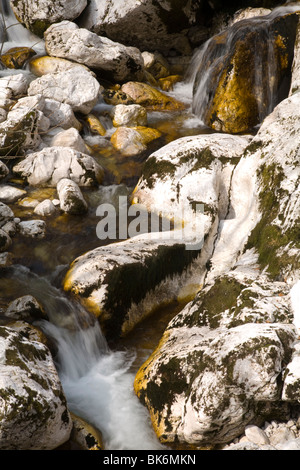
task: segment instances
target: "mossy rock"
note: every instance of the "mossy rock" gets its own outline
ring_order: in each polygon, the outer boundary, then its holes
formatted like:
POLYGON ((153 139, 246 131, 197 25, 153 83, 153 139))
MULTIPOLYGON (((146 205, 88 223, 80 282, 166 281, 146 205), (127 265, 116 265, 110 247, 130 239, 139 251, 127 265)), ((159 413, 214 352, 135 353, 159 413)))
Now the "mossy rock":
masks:
POLYGON ((183 103, 153 87, 145 83, 137 82, 128 82, 122 86, 121 90, 132 99, 134 103, 138 104, 144 107, 148 110, 155 111, 180 111, 185 109, 185 105, 183 103))
POLYGON ((264 119, 281 100, 288 96, 290 83, 296 33, 299 17, 297 13, 277 17, 267 22, 266 20, 253 22, 243 21, 236 23, 230 28, 211 39, 200 62, 194 85, 194 112, 200 116, 208 126, 218 131, 236 134, 250 131, 264 119), (209 79, 205 83, 203 78, 208 73, 209 79), (269 64, 269 70, 265 69, 264 64, 269 64), (272 61, 268 58, 272 53, 272 61))

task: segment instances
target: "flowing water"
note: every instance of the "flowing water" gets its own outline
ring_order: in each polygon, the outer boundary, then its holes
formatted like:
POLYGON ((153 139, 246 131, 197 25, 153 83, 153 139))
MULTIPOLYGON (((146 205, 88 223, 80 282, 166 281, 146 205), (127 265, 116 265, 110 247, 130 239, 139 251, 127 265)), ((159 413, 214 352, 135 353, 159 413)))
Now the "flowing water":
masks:
MULTIPOLYGON (((153 431, 148 413, 138 400, 133 391, 134 376, 138 368, 154 349, 167 322, 176 312, 179 306, 174 306, 159 313, 158 317, 140 324, 129 337, 112 349, 107 343, 98 324, 83 307, 62 291, 61 282, 69 265, 76 257, 100 244, 96 234, 96 207, 104 201, 118 205, 118 196, 130 194, 140 174, 143 161, 152 150, 182 136, 213 132, 202 124, 201 116, 192 113, 193 87, 195 76, 195 63, 199 63, 209 45, 207 42, 193 60, 186 80, 176 85, 171 94, 187 104, 186 112, 173 115, 166 113, 149 113, 149 126, 162 130, 163 138, 139 157, 124 159, 109 147, 95 152, 94 156, 106 171, 104 186, 94 190, 82 189, 89 206, 89 212, 81 218, 65 215, 47 217, 47 232, 44 240, 30 241, 15 235, 12 248, 14 266, 0 270, 0 312, 12 300, 23 295, 31 294, 43 305, 50 320, 37 323, 56 346, 55 359, 70 410, 82 417, 102 431, 106 449, 162 449, 153 431)), ((0 4, 7 29, 7 37, 3 47, 3 52, 14 46, 33 46, 38 54, 44 54, 44 43, 18 24, 8 7, 8 2, 2 0, 0 4)), ((21 181, 10 178, 9 183, 24 186, 28 196, 42 200, 48 197, 55 197, 55 189, 30 188, 21 181)), ((28 219, 32 218, 32 210, 14 203, 11 207, 17 217, 28 219)), ((206 99, 206 86, 209 76, 203 75, 198 91, 204 104, 206 99)), ((103 118, 105 108, 109 116, 109 107, 101 101, 93 110, 103 118)), ((28 70, 17 71, 1 70, 0 75, 15 73, 29 73, 28 70)), ((113 131, 108 117, 104 122, 108 135, 113 131)))

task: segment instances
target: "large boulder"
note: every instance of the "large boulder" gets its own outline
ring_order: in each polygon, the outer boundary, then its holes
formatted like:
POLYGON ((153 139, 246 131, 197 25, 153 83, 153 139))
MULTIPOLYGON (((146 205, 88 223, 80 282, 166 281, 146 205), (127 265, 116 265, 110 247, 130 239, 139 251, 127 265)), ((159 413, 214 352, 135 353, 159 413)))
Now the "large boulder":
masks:
POLYGON ((0 432, 0 449, 5 450, 53 450, 68 440, 72 429, 72 421, 67 408, 64 393, 49 349, 42 343, 26 339, 22 334, 8 327, 0 326, 0 348, 1 352, 0 371, 0 413, 1 417, 0 432))
POLYGON ((28 29, 38 36, 42 37, 45 30, 52 24, 64 20, 72 20, 78 17, 87 5, 87 0, 59 0, 54 3, 49 0, 42 0, 37 2, 33 2, 29 0, 11 0, 10 3, 17 19, 28 29))
POLYGON ((159 50, 167 53, 172 49, 180 53, 186 54, 191 52, 191 48, 187 36, 187 28, 199 21, 201 9, 203 5, 203 1, 199 0, 191 2, 184 0, 177 1, 171 0, 167 0, 163 2, 159 2, 155 0, 149 0, 145 2, 141 2, 137 0, 131 0, 122 3, 110 0, 92 0, 89 4, 80 20, 80 24, 84 27, 100 35, 104 35, 113 40, 138 47, 144 50, 159 50))
POLYGON ((46 74, 32 81, 29 86, 28 91, 28 96, 41 95, 46 98, 69 104, 74 112, 78 111, 85 114, 89 113, 97 103, 101 92, 101 86, 94 76, 87 70, 80 65, 79 65, 61 72, 59 72, 46 74))
POLYGON ((262 122, 266 115, 283 99, 288 96, 289 92, 296 32, 299 19, 297 12, 289 13, 288 9, 276 11, 269 15, 240 21, 234 24, 229 28, 210 39, 203 47, 198 56, 198 71, 195 75, 193 105, 193 110, 206 124, 216 130, 231 133, 247 132, 262 122), (263 66, 267 63, 268 67, 263 66))
POLYGON ((132 79, 141 80, 144 75, 143 66, 144 62, 141 53, 137 48, 127 47, 122 44, 113 41, 105 37, 101 37, 94 33, 84 28, 79 28, 75 23, 64 21, 63 22, 50 26, 44 34, 46 51, 49 55, 70 60, 84 64, 89 67, 101 71, 102 75, 115 81, 124 81, 132 79))

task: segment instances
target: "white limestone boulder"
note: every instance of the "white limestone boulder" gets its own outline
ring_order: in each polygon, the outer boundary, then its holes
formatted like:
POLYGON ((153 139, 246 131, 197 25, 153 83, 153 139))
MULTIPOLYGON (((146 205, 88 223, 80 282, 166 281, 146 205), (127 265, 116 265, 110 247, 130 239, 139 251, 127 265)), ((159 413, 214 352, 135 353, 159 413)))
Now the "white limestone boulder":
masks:
POLYGON ((40 94, 46 98, 56 100, 63 103, 69 104, 74 112, 78 111, 84 114, 87 114, 91 111, 98 101, 101 91, 101 86, 95 77, 89 72, 79 65, 78 67, 73 67, 63 72, 51 73, 42 76, 32 81, 29 86, 28 91, 29 96, 40 94))
POLYGON ((5 450, 53 450, 68 440, 72 429, 72 422, 67 408, 65 396, 50 352, 45 345, 37 341, 30 341, 12 329, 2 326, 0 330, 0 409, 1 413, 0 436, 0 449, 5 450))
POLYGON ((37 2, 33 2, 29 0, 14 0, 11 4, 14 13, 22 24, 36 35, 42 37, 44 32, 49 25, 65 19, 72 20, 78 17, 87 5, 87 0, 59 0, 54 3, 49 0, 40 0, 37 2))
POLYGON ((90 156, 66 147, 49 147, 37 152, 30 154, 23 160, 13 167, 13 171, 18 174, 27 179, 29 184, 35 186, 39 185, 44 186, 55 187, 60 179, 65 178, 71 179, 81 186, 88 186, 97 184, 102 181, 103 173, 102 167, 90 156))
POLYGON ((143 67, 143 61, 141 53, 137 48, 131 47, 127 47, 106 37, 101 37, 94 33, 84 28, 80 28, 74 23, 67 21, 63 21, 60 23, 50 26, 44 34, 46 51, 49 55, 70 60, 88 66, 89 68, 99 70, 115 81, 124 81, 132 79, 141 80, 144 74, 143 67))

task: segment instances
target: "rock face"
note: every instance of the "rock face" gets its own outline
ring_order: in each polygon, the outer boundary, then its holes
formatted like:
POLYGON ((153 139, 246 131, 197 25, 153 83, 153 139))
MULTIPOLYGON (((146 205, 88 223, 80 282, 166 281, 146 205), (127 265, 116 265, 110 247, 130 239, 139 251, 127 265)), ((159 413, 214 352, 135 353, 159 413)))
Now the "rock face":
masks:
POLYGON ((49 350, 45 345, 36 341, 29 341, 22 335, 3 325, 0 329, 0 348, 1 352, 0 371, 0 413, 1 417, 0 434, 0 449, 5 450, 53 450, 68 440, 72 429, 72 422, 67 407, 61 384, 49 350))
POLYGON ((258 125, 272 110, 277 104, 289 94, 291 68, 293 60, 296 31, 299 18, 298 13, 282 14, 278 16, 275 12, 265 17, 239 21, 231 27, 208 41, 199 55, 199 70, 195 77, 193 108, 195 113, 209 126, 216 130, 232 133, 246 132, 258 125), (268 69, 263 68, 265 63, 269 64, 268 69))
POLYGON ((87 0, 69 0, 65 1, 59 0, 54 3, 49 0, 40 0, 37 2, 32 2, 29 0, 11 0, 11 6, 18 20, 27 28, 35 34, 42 37, 44 32, 51 24, 56 23, 62 20, 72 20, 78 17, 87 5, 87 0))
POLYGON ((153 0, 142 2, 135 0, 128 1, 123 4, 110 0, 92 0, 85 11, 81 21, 82 26, 100 35, 104 35, 115 41, 119 41, 125 44, 134 45, 144 50, 159 50, 163 52, 168 52, 173 49, 177 52, 185 54, 191 51, 189 42, 187 38, 185 29, 195 23, 199 18, 201 9, 203 2, 198 0, 191 2, 184 0, 177 1, 171 0, 160 2, 153 0))
POLYGON ((136 48, 124 46, 105 37, 101 37, 94 33, 83 28, 79 28, 75 23, 64 21, 63 22, 50 26, 44 34, 47 53, 52 56, 68 59, 80 63, 84 64, 93 69, 99 70, 108 78, 121 82, 132 79, 142 79, 144 74, 143 69, 143 59, 140 51, 136 48))
POLYGON ((103 174, 103 170, 91 156, 79 152, 67 147, 49 147, 37 152, 32 153, 13 167, 13 171, 23 177, 26 177, 29 183, 34 186, 39 185, 44 186, 55 187, 61 178, 68 178, 74 181, 81 186, 89 186, 97 184, 102 181, 103 174))

